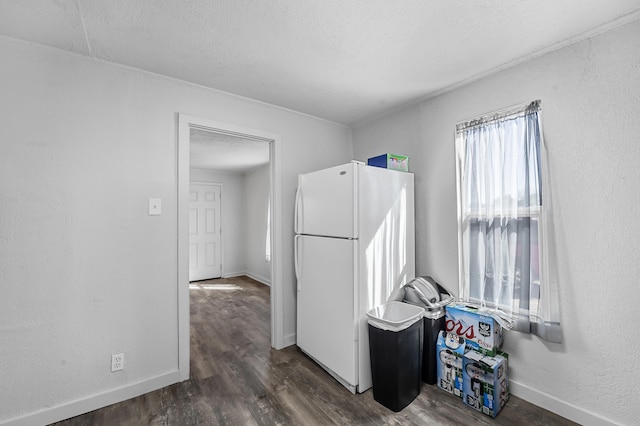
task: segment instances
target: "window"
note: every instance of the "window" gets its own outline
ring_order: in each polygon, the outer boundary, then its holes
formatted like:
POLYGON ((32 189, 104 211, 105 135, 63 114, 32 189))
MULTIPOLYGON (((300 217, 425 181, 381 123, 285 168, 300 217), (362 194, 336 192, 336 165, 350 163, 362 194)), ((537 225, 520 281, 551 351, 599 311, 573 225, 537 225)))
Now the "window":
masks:
POLYGON ((490 312, 506 327, 525 332, 534 332, 551 341, 559 341, 559 315, 551 296, 554 292, 550 283, 546 250, 547 238, 544 218, 548 201, 543 191, 542 144, 539 100, 530 104, 459 124, 456 128, 456 169, 457 177, 460 293, 462 300, 490 312))

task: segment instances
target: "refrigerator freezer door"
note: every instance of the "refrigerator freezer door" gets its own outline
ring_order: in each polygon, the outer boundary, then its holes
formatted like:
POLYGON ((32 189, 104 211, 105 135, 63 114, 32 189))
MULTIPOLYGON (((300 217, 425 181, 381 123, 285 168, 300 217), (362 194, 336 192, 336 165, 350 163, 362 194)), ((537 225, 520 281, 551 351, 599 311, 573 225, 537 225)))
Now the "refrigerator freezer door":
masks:
POLYGON ((296 233, 300 234, 326 236, 345 238, 357 238, 357 232, 355 224, 357 213, 356 193, 357 173, 356 164, 350 163, 314 172, 300 175, 296 197, 295 228, 296 233))
POLYGON ((298 283, 297 302, 297 345, 306 353, 327 369, 342 382, 350 387, 356 386, 358 366, 357 353, 354 289, 354 281, 357 241, 344 239, 309 236, 296 236, 296 246, 298 283))

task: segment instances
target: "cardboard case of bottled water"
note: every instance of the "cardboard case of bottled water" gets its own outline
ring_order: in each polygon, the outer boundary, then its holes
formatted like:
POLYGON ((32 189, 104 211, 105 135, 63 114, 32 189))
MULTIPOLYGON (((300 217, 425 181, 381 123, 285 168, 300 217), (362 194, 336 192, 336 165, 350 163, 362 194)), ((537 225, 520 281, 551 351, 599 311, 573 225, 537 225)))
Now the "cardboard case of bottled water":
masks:
POLYGON ((465 346, 464 339, 452 333, 447 333, 441 330, 438 335, 436 346, 436 377, 438 388, 462 398, 463 388, 463 358, 465 351, 465 346))
POLYGON ((505 352, 500 352, 494 356, 484 355, 475 351, 467 351, 463 357, 463 402, 467 405, 485 414, 495 418, 507 401, 509 396, 508 373, 508 356, 505 352))
POLYGON ((485 354, 492 356, 496 354, 498 350, 502 348, 503 340, 503 329, 495 320, 492 316, 484 314, 476 308, 460 303, 446 306, 445 315, 445 332, 454 333, 465 339, 466 346, 470 349, 485 354))

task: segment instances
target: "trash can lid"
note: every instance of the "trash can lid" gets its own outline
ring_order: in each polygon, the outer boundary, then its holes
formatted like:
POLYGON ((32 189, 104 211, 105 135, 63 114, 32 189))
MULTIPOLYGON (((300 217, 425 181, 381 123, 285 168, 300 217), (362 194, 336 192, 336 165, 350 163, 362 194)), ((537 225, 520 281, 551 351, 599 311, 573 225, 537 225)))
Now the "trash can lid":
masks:
POLYGON ((368 323, 380 329, 392 331, 400 331, 407 328, 422 318, 424 314, 424 309, 418 306, 396 301, 392 301, 376 307, 367 312, 368 319, 368 323))

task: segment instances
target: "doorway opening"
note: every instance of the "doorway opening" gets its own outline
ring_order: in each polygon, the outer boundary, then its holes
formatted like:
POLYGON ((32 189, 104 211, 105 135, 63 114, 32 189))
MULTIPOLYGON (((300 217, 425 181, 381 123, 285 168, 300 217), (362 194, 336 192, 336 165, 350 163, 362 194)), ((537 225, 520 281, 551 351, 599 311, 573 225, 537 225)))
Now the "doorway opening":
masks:
POLYGON ((189 250, 189 271, 190 281, 246 275, 255 280, 271 286, 270 254, 271 247, 266 247, 266 242, 270 241, 269 208, 271 189, 271 177, 270 140, 198 128, 190 128, 189 250))
MULTIPOLYGON (((271 346, 277 349, 284 347, 283 330, 283 298, 280 280, 282 268, 282 242, 277 231, 281 227, 280 200, 281 178, 279 164, 280 148, 279 135, 247 127, 179 114, 178 119, 178 294, 178 340, 179 350, 178 359, 180 377, 183 381, 189 379, 189 328, 190 322, 189 309, 190 231, 189 226, 191 190, 190 185, 194 182, 223 183, 218 181, 224 178, 220 169, 223 165, 214 161, 229 155, 237 155, 233 162, 238 164, 250 161, 251 151, 255 154, 261 147, 267 151, 267 162, 257 167, 258 171, 246 172, 259 174, 252 179, 262 180, 266 186, 258 191, 268 193, 268 201, 261 217, 268 218, 268 226, 264 227, 261 238, 265 239, 260 246, 264 261, 269 265, 259 278, 270 281, 271 305, 271 346), (204 167, 206 158, 213 159, 209 166, 204 167), (207 144, 212 145, 208 151, 204 150, 207 144), (194 149, 192 145, 193 141, 198 147, 194 149), (244 146, 246 155, 242 156, 244 146)), ((222 275, 233 276, 235 271, 222 252, 222 275)), ((222 233, 222 246, 232 243, 233 235, 226 235, 224 227, 222 233)), ((223 206, 228 202, 229 186, 224 184, 223 206)), ((226 228, 225 210, 222 210, 222 222, 226 228)), ((227 170, 227 174, 234 174, 227 170)))

